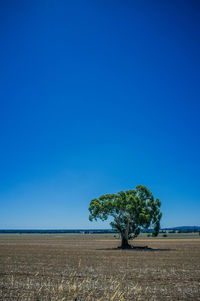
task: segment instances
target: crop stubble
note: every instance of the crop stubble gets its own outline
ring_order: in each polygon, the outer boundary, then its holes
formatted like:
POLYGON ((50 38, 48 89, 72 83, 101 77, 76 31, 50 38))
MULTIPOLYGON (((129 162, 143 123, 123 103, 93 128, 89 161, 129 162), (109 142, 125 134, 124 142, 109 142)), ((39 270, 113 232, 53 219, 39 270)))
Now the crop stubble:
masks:
POLYGON ((100 235, 96 238, 89 235, 78 235, 74 237, 69 235, 15 235, 11 236, 1 235, 0 240, 0 300, 78 300, 192 300, 200 300, 200 239, 135 240, 133 244, 141 246, 148 245, 154 251, 124 250, 117 249, 119 241, 111 239, 101 239, 100 235))

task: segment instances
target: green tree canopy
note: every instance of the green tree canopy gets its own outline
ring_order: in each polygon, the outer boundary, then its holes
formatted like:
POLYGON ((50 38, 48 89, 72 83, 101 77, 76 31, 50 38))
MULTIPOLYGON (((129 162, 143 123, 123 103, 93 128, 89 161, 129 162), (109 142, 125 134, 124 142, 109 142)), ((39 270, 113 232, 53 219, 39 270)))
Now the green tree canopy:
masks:
POLYGON ((104 221, 111 217, 113 218, 112 222, 110 223, 113 229, 118 231, 121 235, 122 242, 121 247, 126 248, 130 247, 128 240, 136 237, 139 235, 141 228, 148 228, 151 226, 153 229, 153 235, 156 236, 158 235, 160 227, 160 221, 162 214, 160 211, 161 202, 157 198, 155 199, 150 191, 145 186, 139 185, 133 190, 121 191, 116 194, 106 194, 92 200, 89 207, 89 213, 90 211, 89 219, 90 221, 100 219, 104 221))

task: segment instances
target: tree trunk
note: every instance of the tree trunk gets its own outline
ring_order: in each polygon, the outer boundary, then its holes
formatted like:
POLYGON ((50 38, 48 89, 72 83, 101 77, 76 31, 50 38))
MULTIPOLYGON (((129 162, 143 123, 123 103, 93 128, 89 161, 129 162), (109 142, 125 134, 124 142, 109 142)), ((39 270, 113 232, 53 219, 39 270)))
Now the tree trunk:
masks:
POLYGON ((122 235, 121 248, 123 249, 127 249, 131 248, 131 246, 128 242, 128 238, 126 236, 122 235))

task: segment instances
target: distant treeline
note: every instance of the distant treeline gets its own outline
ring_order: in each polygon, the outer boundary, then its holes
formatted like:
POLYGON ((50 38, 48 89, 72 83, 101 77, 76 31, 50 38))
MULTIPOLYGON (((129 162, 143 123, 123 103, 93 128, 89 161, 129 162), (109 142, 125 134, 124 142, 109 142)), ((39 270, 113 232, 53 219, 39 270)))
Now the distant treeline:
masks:
POLYGON ((32 230, 26 229, 14 229, 8 230, 4 229, 6 230, 0 230, 0 233, 13 234, 66 234, 64 233, 73 234, 78 233, 87 234, 91 234, 96 233, 94 234, 111 233, 116 233, 116 232, 110 229, 89 229, 91 230, 78 229, 72 230, 74 229, 68 230, 38 230, 30 229, 32 230))
MULTIPOLYGON (((0 233, 3 234, 3 233, 8 234, 68 234, 74 234, 78 233, 87 234, 101 234, 116 233, 118 232, 111 229, 68 229, 70 230, 62 229, 55 230, 53 229, 44 229, 40 230, 36 229, 9 229, 11 230, 6 229, 2 230, 0 228, 0 233)), ((192 227, 193 226, 181 226, 183 227, 164 228, 160 230, 160 233, 167 233, 165 232, 172 233, 190 233, 199 232, 200 230, 200 226, 196 226, 192 227)), ((141 229, 142 234, 143 233, 151 233, 154 231, 151 229, 141 229)))

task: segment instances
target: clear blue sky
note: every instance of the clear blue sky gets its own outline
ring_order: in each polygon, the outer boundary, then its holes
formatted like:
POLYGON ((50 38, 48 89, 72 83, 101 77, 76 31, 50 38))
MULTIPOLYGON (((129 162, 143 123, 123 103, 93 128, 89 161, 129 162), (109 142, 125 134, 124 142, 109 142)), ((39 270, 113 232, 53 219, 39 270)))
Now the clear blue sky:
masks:
POLYGON ((89 223, 88 218, 88 207, 91 199, 105 193, 111 193, 133 188, 138 184, 146 185, 162 202, 163 219, 162 226, 193 225, 200 225, 200 117, 200 1, 76 1, 47 0, 43 1, 11 1, 1 0, 0 5, 0 229, 29 228, 108 228, 108 223, 89 223))

